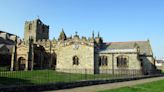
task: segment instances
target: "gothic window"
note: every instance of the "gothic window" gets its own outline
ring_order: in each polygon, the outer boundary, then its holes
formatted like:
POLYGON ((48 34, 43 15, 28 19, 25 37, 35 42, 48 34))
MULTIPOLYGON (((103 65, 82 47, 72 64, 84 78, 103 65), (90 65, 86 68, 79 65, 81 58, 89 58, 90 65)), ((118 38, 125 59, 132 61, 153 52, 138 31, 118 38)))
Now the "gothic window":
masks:
POLYGON ((79 58, 76 56, 75 56, 71 59, 73 59, 73 65, 79 65, 79 58))
POLYGON ((29 24, 29 30, 33 29, 32 28, 32 24, 29 24))
POLYGON ((108 61, 107 56, 100 56, 99 59, 99 66, 107 66, 108 65, 108 61))
POLYGON ((128 67, 128 57, 126 56, 120 55, 122 56, 118 56, 117 59, 117 67, 121 68, 125 68, 128 67))

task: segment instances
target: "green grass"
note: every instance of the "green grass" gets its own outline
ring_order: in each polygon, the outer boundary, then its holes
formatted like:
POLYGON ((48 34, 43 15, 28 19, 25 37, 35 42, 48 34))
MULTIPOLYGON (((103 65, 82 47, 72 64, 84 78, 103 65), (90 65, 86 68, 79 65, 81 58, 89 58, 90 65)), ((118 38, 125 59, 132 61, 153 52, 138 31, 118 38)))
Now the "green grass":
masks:
POLYGON ((157 81, 149 83, 138 85, 130 87, 124 87, 116 89, 109 90, 99 91, 102 92, 164 92, 164 80, 159 80, 161 81, 157 81))
POLYGON ((112 77, 111 75, 107 74, 96 75, 90 74, 79 74, 69 73, 57 72, 54 70, 36 70, 32 71, 17 71, 9 72, 11 71, 0 72, 0 86, 3 85, 18 85, 22 84, 20 85, 35 84, 43 84, 59 82, 71 82, 83 80, 101 79, 108 79, 112 77))

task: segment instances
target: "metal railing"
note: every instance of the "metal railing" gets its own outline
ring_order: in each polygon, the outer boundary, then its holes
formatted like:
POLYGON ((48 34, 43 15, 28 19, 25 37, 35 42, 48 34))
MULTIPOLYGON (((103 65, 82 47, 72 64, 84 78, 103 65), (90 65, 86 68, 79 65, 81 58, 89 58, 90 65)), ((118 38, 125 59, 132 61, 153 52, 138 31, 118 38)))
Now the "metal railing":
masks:
POLYGON ((82 81, 93 80, 112 80, 120 78, 126 78, 139 77, 148 76, 156 74, 160 74, 159 73, 158 71, 148 71, 151 73, 148 75, 144 75, 141 70, 131 69, 133 70, 125 69, 117 69, 113 71, 113 70, 108 69, 104 69, 99 71, 99 74, 94 74, 94 70, 92 69, 70 69, 54 70, 48 69, 50 70, 42 70, 24 71, 5 71, 1 70, 0 73, 0 88, 4 87, 17 86, 23 86, 40 85, 49 84, 53 83, 74 82, 82 81))

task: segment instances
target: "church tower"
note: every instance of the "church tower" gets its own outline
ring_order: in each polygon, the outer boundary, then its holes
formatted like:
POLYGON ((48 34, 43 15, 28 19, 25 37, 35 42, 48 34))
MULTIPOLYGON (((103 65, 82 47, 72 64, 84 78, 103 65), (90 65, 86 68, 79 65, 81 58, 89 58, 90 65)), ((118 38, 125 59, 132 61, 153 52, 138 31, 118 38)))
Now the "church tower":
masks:
POLYGON ((39 40, 45 39, 49 39, 49 26, 42 23, 42 22, 38 17, 38 19, 31 21, 27 21, 25 22, 24 31, 24 40, 26 45, 30 44, 29 43, 29 38, 32 38, 34 43, 38 41, 39 40))

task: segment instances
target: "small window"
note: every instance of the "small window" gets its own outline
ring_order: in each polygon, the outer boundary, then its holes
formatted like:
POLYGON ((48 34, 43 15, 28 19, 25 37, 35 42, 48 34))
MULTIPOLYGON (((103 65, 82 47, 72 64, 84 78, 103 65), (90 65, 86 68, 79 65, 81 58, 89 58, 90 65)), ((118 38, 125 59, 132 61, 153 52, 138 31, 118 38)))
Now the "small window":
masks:
POLYGON ((73 65, 79 65, 79 58, 76 56, 75 56, 71 59, 73 59, 73 65))
POLYGON ((140 61, 143 61, 143 59, 140 59, 140 61))

